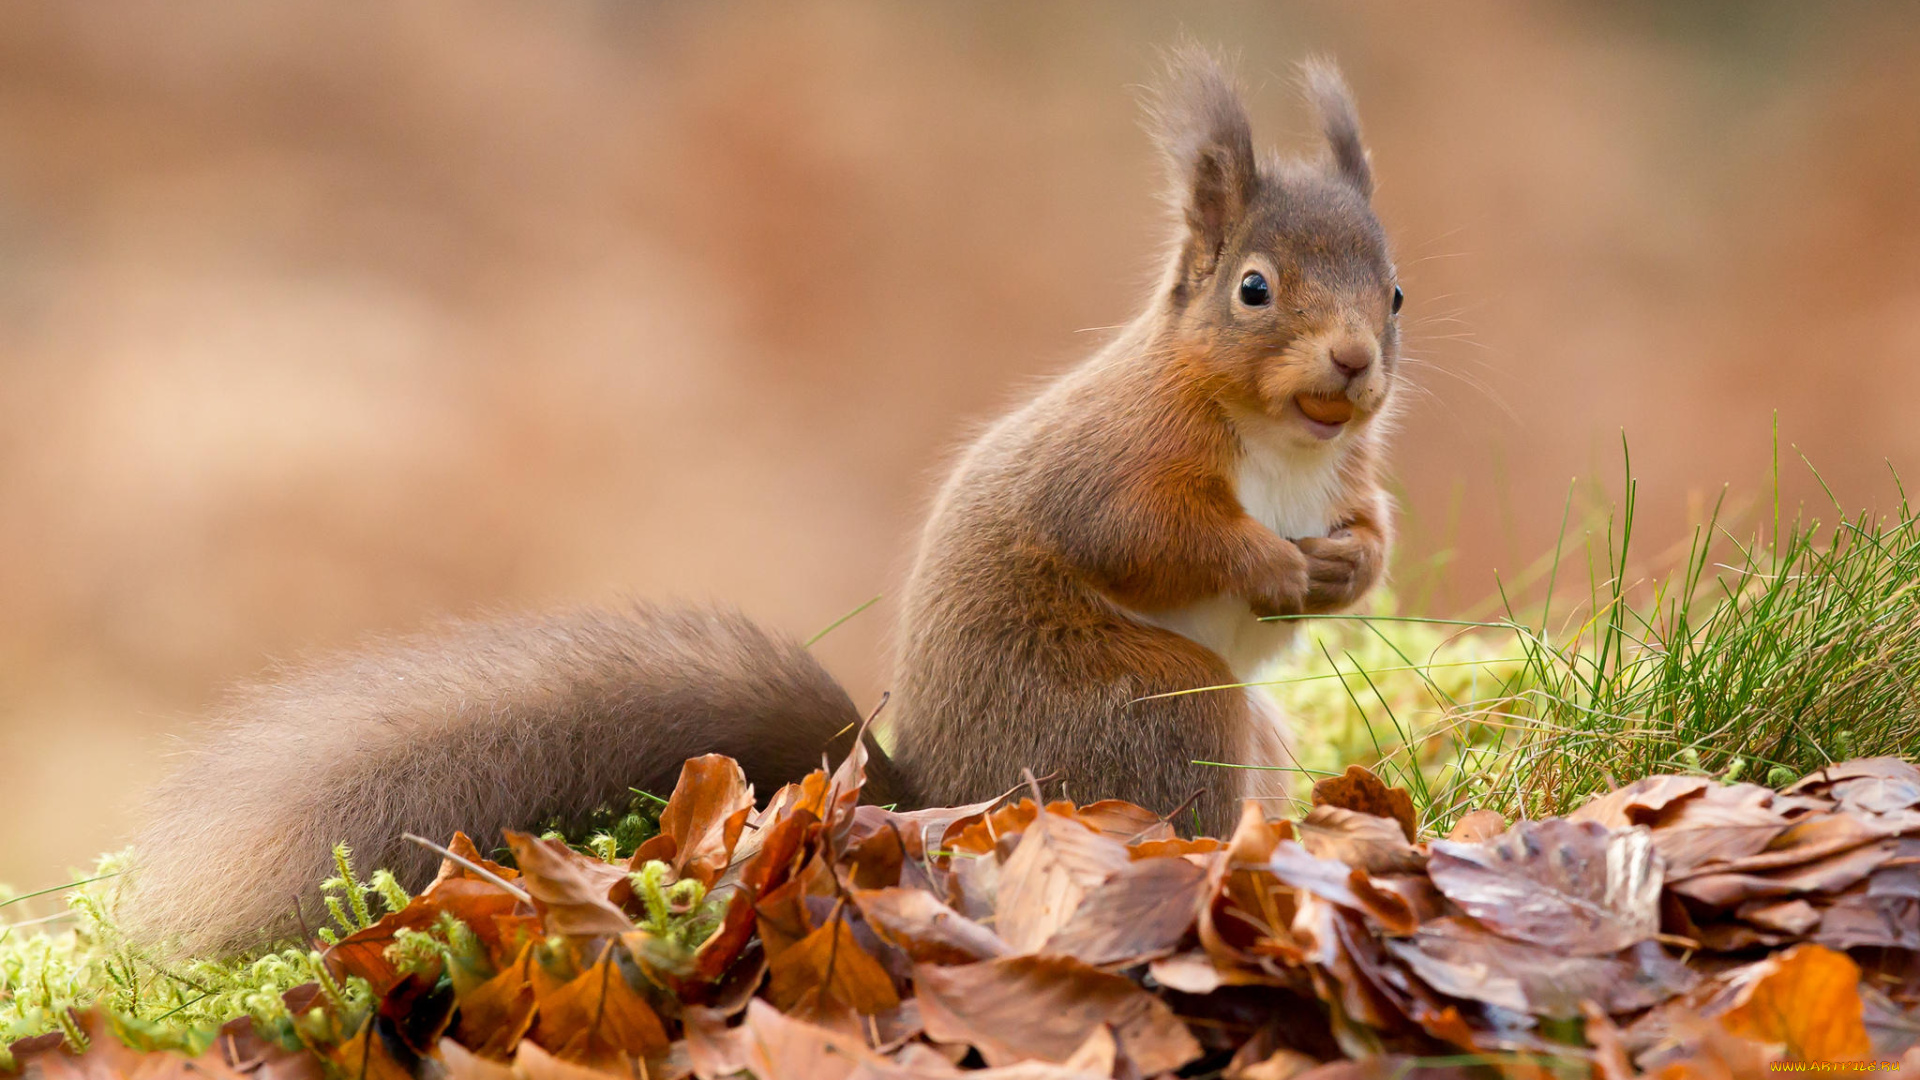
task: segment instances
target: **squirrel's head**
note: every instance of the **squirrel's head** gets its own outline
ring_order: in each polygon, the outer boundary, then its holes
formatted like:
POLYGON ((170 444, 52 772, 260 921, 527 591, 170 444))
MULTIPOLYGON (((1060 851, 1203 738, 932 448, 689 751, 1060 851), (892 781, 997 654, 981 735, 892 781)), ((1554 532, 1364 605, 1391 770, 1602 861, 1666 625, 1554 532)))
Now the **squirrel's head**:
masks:
POLYGON ((1334 440, 1367 426, 1387 405, 1398 367, 1400 292, 1383 229, 1370 206, 1372 176, 1353 101, 1336 67, 1312 60, 1300 69, 1308 98, 1317 113, 1326 150, 1312 160, 1258 159, 1241 97, 1217 60, 1202 50, 1187 48, 1174 53, 1167 78, 1150 106, 1150 116, 1171 176, 1169 198, 1179 212, 1180 235, 1160 296, 1174 354, 1200 371, 1228 408, 1257 412, 1284 423, 1308 443, 1334 440))

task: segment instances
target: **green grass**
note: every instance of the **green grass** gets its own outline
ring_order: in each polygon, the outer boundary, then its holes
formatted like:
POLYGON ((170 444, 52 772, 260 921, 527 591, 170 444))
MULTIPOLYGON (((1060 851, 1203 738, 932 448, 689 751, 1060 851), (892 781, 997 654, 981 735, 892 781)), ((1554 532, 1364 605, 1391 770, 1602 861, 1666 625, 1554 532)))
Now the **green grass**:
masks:
MULTIPOLYGON (((94 871, 58 888, 14 895, 0 888, 0 913, 12 920, 0 926, 0 1070, 11 1066, 6 1044, 59 1029, 80 1040, 67 1010, 99 1006, 122 1041, 142 1049, 179 1049, 195 1055, 212 1045, 221 1024, 241 1016, 253 1017, 255 1030, 288 1046, 335 1041, 344 1033, 320 1016, 294 1017, 280 996, 290 988, 316 982, 342 1003, 341 1016, 362 1016, 374 1003, 364 982, 354 978, 341 985, 325 974, 319 951, 287 946, 244 957, 218 960, 164 958, 130 940, 116 918, 131 852, 102 857, 94 871), (53 912, 18 912, 34 900, 53 912)), ((694 880, 665 885, 666 865, 650 861, 632 876, 647 913, 638 924, 671 946, 691 951, 718 925, 721 910, 694 880)), ((388 871, 380 870, 361 880, 344 845, 335 850, 337 874, 320 885, 334 924, 317 928, 316 936, 327 945, 407 905, 411 898, 388 871)), ((477 948, 470 931, 448 915, 431 932, 403 931, 389 952, 402 962, 477 948)), ((561 839, 610 862, 632 854, 613 831, 562 835, 561 839)), ((626 817, 642 816, 650 827, 658 816, 636 808, 625 814, 607 812, 617 829, 637 829, 626 817)))
POLYGON ((27 896, 0 895, 9 923, 0 929, 0 1060, 7 1042, 70 1026, 66 1010, 98 1003, 109 1010, 123 1039, 134 1045, 200 1052, 212 1043, 221 1022, 251 1014, 262 1033, 290 1032, 294 1021, 279 996, 287 989, 316 980, 317 954, 294 948, 231 961, 166 961, 133 946, 119 929, 114 913, 123 884, 127 852, 101 858, 95 871, 40 903, 52 912, 31 910, 27 896))
POLYGON ((1809 517, 1771 520, 1730 526, 1718 505, 1663 573, 1636 572, 1634 537, 1637 491, 1630 473, 1618 512, 1599 519, 1585 544, 1563 542, 1542 562, 1537 602, 1525 605, 1503 592, 1491 619, 1426 620, 1382 610, 1366 615, 1308 620, 1306 668, 1274 688, 1300 729, 1301 782, 1355 760, 1412 789, 1428 828, 1442 832, 1463 811, 1484 806, 1518 817, 1565 812, 1595 794, 1649 773, 1676 772, 1781 784, 1829 762, 1859 756, 1920 754, 1920 525, 1902 491, 1897 509, 1885 516, 1837 514, 1831 526, 1809 517))

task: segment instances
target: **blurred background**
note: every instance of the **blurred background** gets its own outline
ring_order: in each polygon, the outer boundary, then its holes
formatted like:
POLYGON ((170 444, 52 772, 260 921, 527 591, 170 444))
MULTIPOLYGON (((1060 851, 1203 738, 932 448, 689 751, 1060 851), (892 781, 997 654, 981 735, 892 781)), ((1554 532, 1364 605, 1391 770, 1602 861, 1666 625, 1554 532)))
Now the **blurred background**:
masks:
MULTIPOLYGON (((34 888, 124 840, 141 787, 221 687, 283 658, 458 614, 645 594, 730 598, 767 622, 805 636, 892 586, 949 449, 1039 378, 1074 363, 1136 309, 1166 233, 1135 101, 1161 47, 1184 33, 1237 51, 1262 140, 1299 146, 1308 124, 1290 89, 1289 64, 1311 51, 1338 56, 1358 94, 1405 283, 1412 380, 1394 466, 1407 516, 1401 564, 1434 609, 1465 609, 1552 545, 1573 477, 1619 489, 1623 429, 1641 482, 1640 537, 1677 541, 1722 487, 1764 498, 1777 411, 1789 503, 1827 504, 1791 447, 1803 449, 1850 510, 1891 503, 1888 464, 1920 477, 1920 6, 1766 3, 1223 5, 424 3, 276 2, 0 6, 0 880, 34 888)), ((861 701, 882 690, 891 610, 883 601, 817 646, 861 701)))

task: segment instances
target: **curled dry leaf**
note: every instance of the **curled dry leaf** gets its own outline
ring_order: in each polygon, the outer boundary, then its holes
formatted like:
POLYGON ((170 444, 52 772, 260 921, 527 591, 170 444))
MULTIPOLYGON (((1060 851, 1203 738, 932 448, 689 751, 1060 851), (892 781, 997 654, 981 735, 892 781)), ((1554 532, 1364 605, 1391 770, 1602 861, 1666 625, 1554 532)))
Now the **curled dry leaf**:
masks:
POLYGON ((1787 793, 1825 796, 1837 800, 1843 807, 1867 813, 1885 814, 1920 805, 1920 769, 1902 759, 1891 757, 1877 757, 1844 762, 1818 770, 1785 789, 1787 793))
POLYGON ((1204 855, 1226 850, 1226 841, 1209 837, 1148 840, 1129 845, 1128 850, 1131 858, 1137 861, 1145 859, 1204 855))
MULTIPOLYGON (((388 913, 374 923, 347 936, 326 950, 324 958, 329 971, 336 980, 350 975, 365 978, 376 997, 383 996, 403 978, 387 952, 401 930, 422 931, 432 926, 439 918, 440 908, 423 896, 416 897, 403 910, 388 913)), ((506 897, 504 890, 492 889, 506 897)))
POLYGON ((1371 918, 1389 934, 1404 934, 1412 932, 1416 924, 1407 902, 1397 894, 1375 886, 1364 871, 1335 860, 1314 858, 1298 842, 1289 840, 1279 842, 1264 867, 1279 881, 1371 918))
POLYGON ((537 1022, 531 1038, 560 1059, 594 1067, 628 1071, 634 1058, 657 1058, 668 1050, 667 1033, 657 1013, 627 977, 618 961, 621 954, 609 945, 600 960, 570 980, 537 997, 537 1022))
POLYGON ((1311 799, 1314 806, 1333 806, 1398 821, 1407 842, 1417 839, 1417 821, 1410 793, 1403 787, 1389 787, 1372 772, 1359 765, 1350 765, 1342 776, 1322 779, 1313 784, 1311 799))
POLYGON ((505 1060, 531 1027, 535 1016, 536 998, 531 975, 534 945, 529 942, 514 963, 460 999, 456 1038, 464 1045, 480 1056, 505 1060))
POLYGON ((991 1066, 1011 1065, 1026 1058, 1066 1062, 1099 1026, 1110 1026, 1122 1052, 1140 1073, 1148 1075, 1175 1069, 1200 1056, 1201 1046, 1165 1003, 1127 979, 1065 957, 1018 956, 955 967, 915 966, 914 981, 927 1034, 938 1041, 971 1044, 991 1066))
POLYGON ((1151 811, 1132 803, 1116 799, 1106 799, 1079 807, 1072 813, 1075 819, 1105 836, 1126 843, 1154 840, 1166 840, 1174 837, 1174 829, 1168 822, 1151 811))
POLYGON ((1169 954, 1193 928, 1201 906, 1208 900, 1207 868, 1179 857, 1129 862, 1086 896, 1067 923, 1044 942, 1041 952, 1070 956, 1096 966, 1125 966, 1169 954))
POLYGON ((1713 874, 1762 874, 1796 867, 1835 855, 1893 834, 1880 822, 1845 813, 1817 813, 1801 817, 1757 854, 1727 862, 1671 875, 1672 880, 1678 881, 1713 874))
POLYGON ((885 968, 859 942, 849 924, 844 909, 836 908, 834 915, 790 947, 772 957, 770 991, 775 1004, 789 1009, 809 991, 818 990, 862 1014, 872 1014, 897 1007, 901 1001, 885 968))
POLYGON ((1016 849, 1001 870, 994 905, 996 931, 1015 953, 1034 952, 1071 919, 1087 895, 1103 882, 1132 862, 1123 844, 1065 816, 1043 812, 1026 829, 1016 849))
POLYGON ((1875 872, 1864 887, 1857 886, 1838 897, 1817 916, 1817 927, 1809 936, 1818 943, 1836 949, 1873 947, 1920 951, 1920 896, 1898 890, 1906 885, 1890 886, 1883 891, 1876 891, 1884 876, 1895 881, 1915 876, 1915 866, 1887 867, 1875 872))
POLYGON ((324 1055, 335 1075, 354 1077, 358 1080, 413 1080, 417 1059, 390 1030, 390 1022, 380 1016, 371 1016, 356 1034, 345 1042, 328 1050, 324 1055))
POLYGON ((1648 830, 1638 827, 1615 831, 1594 822, 1551 820, 1519 823, 1502 836, 1478 845, 1436 840, 1428 872, 1438 889, 1469 915, 1505 936, 1583 956, 1607 955, 1652 937, 1659 932, 1659 899, 1664 876, 1648 830))
POLYGON ((1669 873, 1677 875, 1711 864, 1732 862, 1761 852, 1792 825, 1791 821, 1770 806, 1775 793, 1755 785, 1738 785, 1731 787, 1713 787, 1692 798, 1673 804, 1657 815, 1651 826, 1654 848, 1660 852, 1669 873))
POLYGON ((519 871, 485 858, 465 832, 456 830, 446 849, 466 862, 444 858, 433 885, 455 878, 468 878, 476 880, 486 880, 484 875, 475 873, 473 867, 477 867, 504 881, 513 882, 520 877, 519 871))
POLYGON ((1858 990, 1860 970, 1846 955, 1814 944, 1802 944, 1764 961, 1762 974, 1750 981, 1731 1009, 1720 1015, 1720 1023, 1728 1032, 1765 1044, 1782 1046, 1789 1059, 1797 1061, 1850 1061, 1864 1058, 1873 1050, 1863 1022, 1863 1006, 1858 990))
POLYGON ((516 1075, 511 1066, 476 1055, 451 1038, 442 1038, 437 1047, 437 1054, 449 1080, 516 1080, 516 1075))
POLYGON ((1370 874, 1407 874, 1422 872, 1427 858, 1405 838, 1401 825, 1394 820, 1330 805, 1315 806, 1296 826, 1301 844, 1315 857, 1340 861, 1370 874))
MULTIPOLYGON (((1844 849, 1830 855, 1766 872, 1743 872, 1721 871, 1690 877, 1669 886, 1672 892, 1711 907, 1724 908, 1755 898, 1837 893, 1862 880, 1895 855, 1895 842, 1883 840, 1844 849)), ((1774 853, 1770 852, 1742 862, 1757 863, 1774 853)))
POLYGON ((868 1047, 864 1040, 785 1016, 766 1002, 755 998, 748 1006, 743 1024, 729 1029, 721 1018, 689 1012, 687 1048, 695 1074, 706 1080, 744 1072, 761 1080, 843 1080, 863 1068, 884 1068, 886 1061, 868 1047))
POLYGON ((1495 810, 1479 809, 1466 813, 1456 823, 1446 839, 1457 842, 1468 843, 1482 842, 1504 833, 1509 826, 1506 818, 1495 810))
POLYGON ((1590 801, 1567 815, 1567 820, 1577 822, 1594 822, 1611 829, 1622 829, 1637 825, 1651 825, 1664 809, 1680 801, 1699 796, 1716 785, 1710 779, 1700 776, 1652 775, 1638 780, 1590 801))
POLYGON ((676 878, 692 878, 710 887, 727 866, 753 805, 752 789, 739 765, 729 757, 711 754, 686 761, 673 792, 659 816, 659 835, 672 838, 674 845, 671 863, 676 878))
POLYGON ((1647 1008, 1694 987, 1699 977, 1652 942, 1644 942, 1614 956, 1570 955, 1566 950, 1530 944, 1495 935, 1468 920, 1450 917, 1423 924, 1411 939, 1387 939, 1384 946, 1439 992, 1538 1016, 1568 1018, 1579 1014, 1581 1001, 1591 1001, 1612 1014, 1647 1008))
MULTIPOLYGON (((1266 962, 1277 957, 1296 964, 1303 955, 1290 930, 1296 910, 1292 890, 1281 884, 1264 865, 1282 841, 1291 837, 1291 823, 1267 821, 1259 804, 1251 799, 1243 803, 1242 816, 1228 845, 1225 858, 1214 862, 1209 875, 1210 901, 1202 908, 1198 924, 1199 942, 1216 967, 1220 985, 1282 984, 1266 962)), ((1182 973, 1191 984, 1196 973, 1189 970, 1182 973)))
POLYGON ((905 952, 913 960, 924 963, 963 964, 1007 954, 1007 945, 991 931, 954 911, 930 893, 917 889, 889 888, 876 890, 857 890, 853 898, 870 926, 884 940, 905 952))
POLYGON ((1768 900, 1750 901, 1741 905, 1735 914, 1739 918, 1761 929, 1793 936, 1802 936, 1821 923, 1821 913, 1805 900, 1798 898, 1784 901, 1768 900))
POLYGON ((524 1041, 517 1050, 510 1070, 518 1080, 609 1080, 610 1075, 635 1075, 630 1070, 615 1074, 569 1062, 547 1052, 531 1041, 524 1041))
POLYGON ((875 830, 890 826, 897 829, 905 841, 908 856, 916 860, 925 859, 930 849, 938 848, 949 829, 957 823, 970 823, 982 817, 1002 800, 996 798, 958 807, 941 807, 910 811, 888 810, 863 804, 856 809, 855 832, 863 828, 875 830))
POLYGON ((625 882, 627 870, 576 853, 559 840, 542 840, 525 833, 509 831, 504 835, 522 872, 522 884, 533 898, 549 932, 566 936, 621 935, 634 929, 632 921, 606 897, 613 884, 625 882))

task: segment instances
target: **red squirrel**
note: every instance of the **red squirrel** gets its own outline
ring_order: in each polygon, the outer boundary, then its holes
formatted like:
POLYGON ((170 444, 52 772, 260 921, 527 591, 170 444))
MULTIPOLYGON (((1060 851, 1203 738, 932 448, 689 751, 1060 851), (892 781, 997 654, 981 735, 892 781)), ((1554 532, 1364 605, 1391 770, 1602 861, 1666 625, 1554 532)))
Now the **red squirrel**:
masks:
MULTIPOLYGON (((1326 144, 1312 159, 1256 156, 1247 113, 1228 75, 1203 51, 1176 52, 1148 114, 1169 171, 1178 234, 1146 308, 1108 345, 989 428, 961 455, 930 511, 904 593, 891 715, 891 758, 868 736, 870 800, 944 806, 994 797, 1032 773, 1057 774, 1075 799, 1124 798, 1165 815, 1193 800, 1178 823, 1207 834, 1227 831, 1242 797, 1277 794, 1284 772, 1220 768, 1200 761, 1288 766, 1283 720, 1259 692, 1237 689, 1276 660, 1296 624, 1261 617, 1332 612, 1352 606, 1381 578, 1390 542, 1390 508, 1378 475, 1397 371, 1401 296, 1383 229, 1369 205, 1373 182, 1350 94, 1332 65, 1307 63, 1302 77, 1326 144)), ((431 876, 437 856, 399 840, 402 833, 485 835, 622 801, 629 786, 665 792, 688 756, 731 754, 763 795, 849 749, 862 719, 849 697, 803 648, 726 610, 632 606, 458 625, 294 671, 238 695, 151 798, 125 917, 142 939, 200 953, 245 948, 294 930, 337 841, 416 886, 431 876)))

